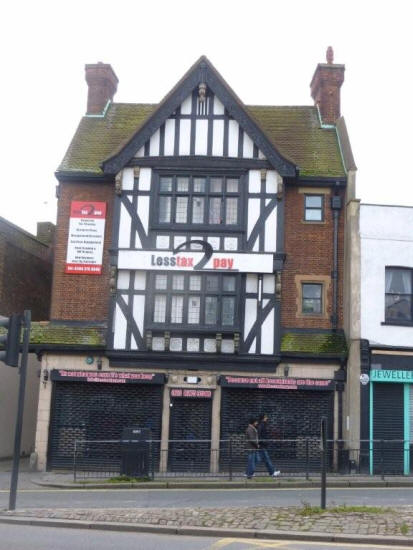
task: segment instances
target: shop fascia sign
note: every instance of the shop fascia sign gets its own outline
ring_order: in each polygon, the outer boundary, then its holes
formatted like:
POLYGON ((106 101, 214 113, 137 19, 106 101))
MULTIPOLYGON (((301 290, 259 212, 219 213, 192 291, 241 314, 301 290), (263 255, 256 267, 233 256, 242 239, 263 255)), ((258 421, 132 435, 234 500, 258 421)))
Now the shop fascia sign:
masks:
POLYGON ((212 391, 205 389, 181 388, 172 388, 171 391, 171 397, 194 398, 205 398, 209 399, 212 398, 212 391))
POLYGON ((211 271, 273 273, 273 254, 251 253, 238 253, 229 251, 221 252, 215 252, 209 242, 200 240, 191 240, 183 243, 172 251, 152 250, 118 250, 118 269, 138 270, 187 271, 194 271, 204 270, 211 271), (188 245, 196 245, 199 250, 186 250, 188 245))
POLYGON ((239 387, 261 389, 273 389, 296 390, 333 390, 335 387, 333 380, 325 379, 295 378, 249 377, 222 375, 219 381, 220 385, 226 387, 239 387))
POLYGON ((413 383, 413 371, 394 370, 382 369, 378 369, 370 371, 370 380, 373 382, 383 382, 406 383, 413 383))
POLYGON ((51 380, 62 382, 66 381, 75 382, 101 383, 122 384, 135 384, 139 383, 156 384, 164 384, 165 380, 165 375, 161 373, 143 373, 100 371, 63 370, 57 369, 51 370, 51 380))

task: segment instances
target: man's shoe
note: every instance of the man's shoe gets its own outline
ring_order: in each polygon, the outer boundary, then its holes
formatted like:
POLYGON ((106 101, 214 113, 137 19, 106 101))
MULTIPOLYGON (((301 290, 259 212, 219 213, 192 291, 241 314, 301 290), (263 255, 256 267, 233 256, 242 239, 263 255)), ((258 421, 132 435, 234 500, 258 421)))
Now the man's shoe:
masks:
POLYGON ((273 472, 272 477, 277 477, 279 476, 281 472, 279 471, 274 471, 274 474, 273 472))

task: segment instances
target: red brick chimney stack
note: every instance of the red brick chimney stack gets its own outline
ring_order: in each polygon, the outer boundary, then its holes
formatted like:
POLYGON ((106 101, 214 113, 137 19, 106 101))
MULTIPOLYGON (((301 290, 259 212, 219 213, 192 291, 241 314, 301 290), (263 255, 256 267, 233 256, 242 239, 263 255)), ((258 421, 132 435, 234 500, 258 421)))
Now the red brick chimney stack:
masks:
POLYGON ((327 63, 322 63, 318 64, 314 74, 310 85, 311 91, 311 95, 316 105, 319 106, 322 122, 328 124, 335 124, 340 115, 340 89, 344 79, 345 66, 341 64, 334 64, 334 55, 332 47, 329 46, 326 53, 326 57, 327 63))
POLYGON ((99 62, 96 64, 89 64, 85 65, 86 80, 88 87, 87 114, 101 114, 105 108, 108 101, 113 99, 113 97, 117 90, 118 79, 110 64, 106 64, 99 62))

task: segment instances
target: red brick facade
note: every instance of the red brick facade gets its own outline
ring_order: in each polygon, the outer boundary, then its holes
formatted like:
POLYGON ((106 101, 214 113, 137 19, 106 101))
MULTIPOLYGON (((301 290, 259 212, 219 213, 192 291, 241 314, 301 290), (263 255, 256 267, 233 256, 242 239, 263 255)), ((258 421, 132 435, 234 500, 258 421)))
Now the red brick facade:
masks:
MULTIPOLYGON (((330 205, 331 193, 325 195, 324 204, 324 222, 304 222, 304 197, 303 188, 287 187, 285 201, 285 251, 287 256, 282 277, 281 325, 285 328, 311 328, 332 329, 332 324, 330 318, 332 314, 332 284, 331 277, 333 269, 333 215, 330 205), (312 281, 312 276, 316 277, 315 281, 320 281, 324 278, 329 281, 327 295, 327 307, 325 316, 300 315, 301 305, 297 290, 297 280, 312 281)), ((344 203, 339 215, 338 254, 338 328, 342 328, 343 322, 342 304, 343 300, 344 219, 344 203)))
POLYGON ((58 320, 103 321, 107 319, 109 300, 109 276, 110 272, 109 257, 109 250, 111 242, 114 190, 114 183, 97 183, 89 184, 62 182, 60 186, 60 197, 58 203, 58 209, 52 298, 51 319, 58 320), (106 202, 108 207, 106 220, 102 275, 80 275, 64 274, 67 248, 71 201, 81 201, 90 200, 106 202))

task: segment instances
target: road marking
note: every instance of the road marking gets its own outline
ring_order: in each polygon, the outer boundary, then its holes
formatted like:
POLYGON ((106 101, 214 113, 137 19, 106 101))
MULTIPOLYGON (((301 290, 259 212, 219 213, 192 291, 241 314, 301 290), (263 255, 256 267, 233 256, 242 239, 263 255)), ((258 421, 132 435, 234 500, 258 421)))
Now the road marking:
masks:
POLYGON ((361 549, 362 548, 378 550, 380 549, 405 550, 406 547, 395 546, 391 545, 349 543, 345 543, 310 541, 271 541, 240 538, 225 538, 219 540, 212 545, 208 547, 208 550, 220 550, 233 544, 242 544, 249 545, 242 549, 245 550, 255 550, 255 548, 275 548, 288 550, 293 545, 300 545, 308 547, 309 546, 316 546, 318 550, 322 546, 328 546, 328 548, 336 547, 361 549))

